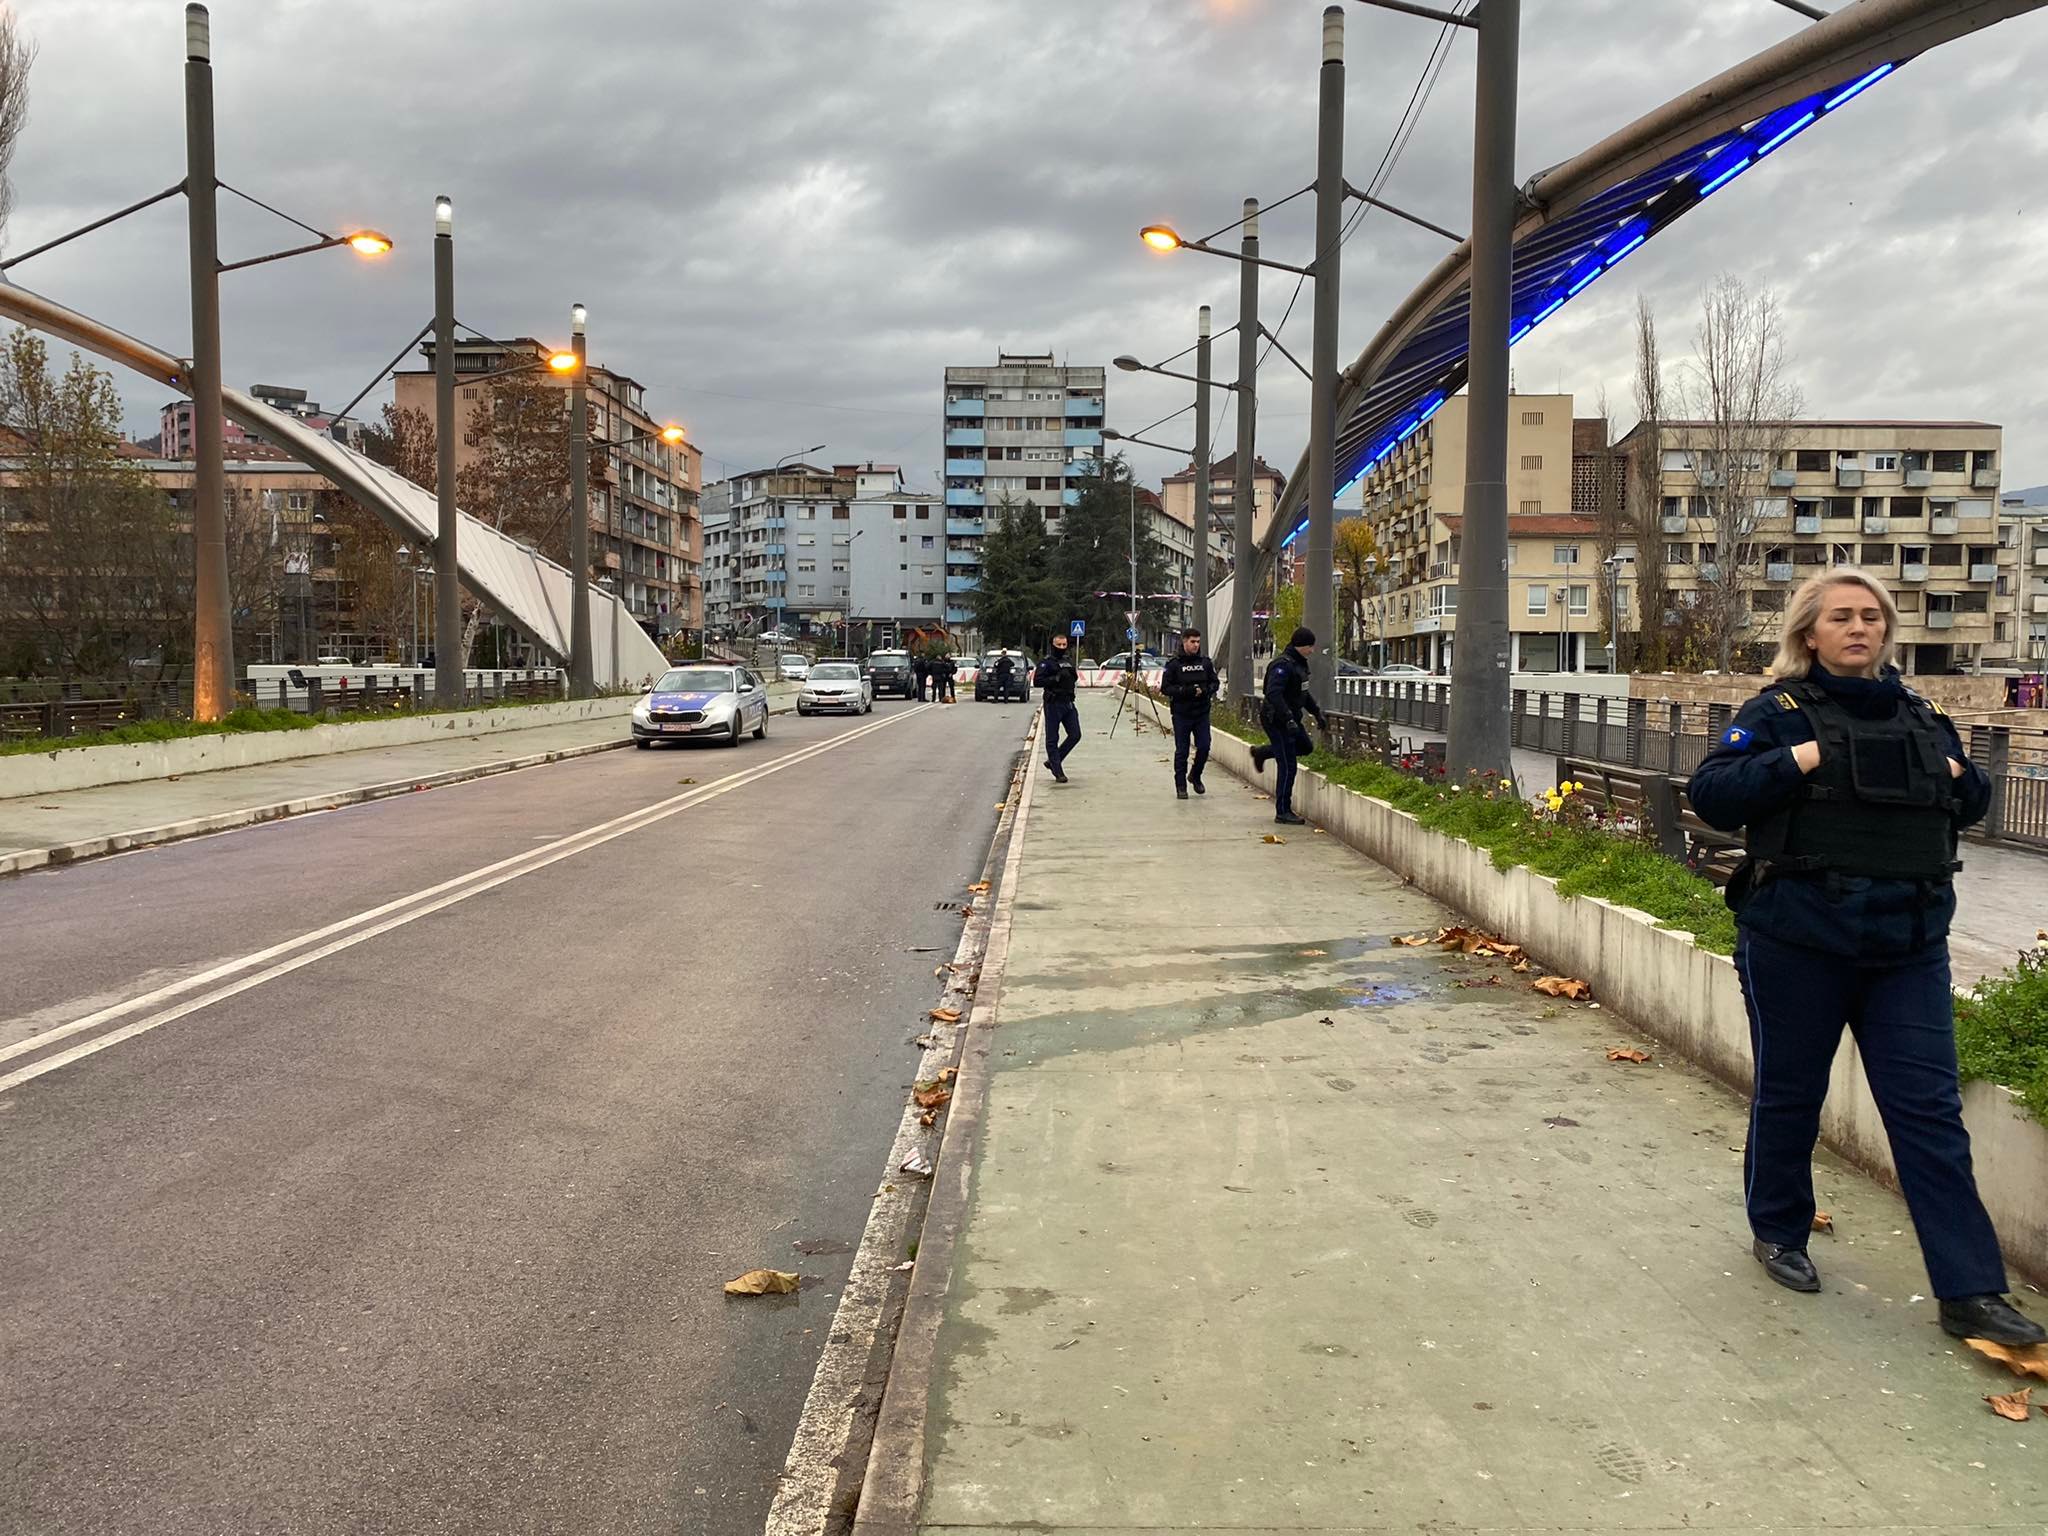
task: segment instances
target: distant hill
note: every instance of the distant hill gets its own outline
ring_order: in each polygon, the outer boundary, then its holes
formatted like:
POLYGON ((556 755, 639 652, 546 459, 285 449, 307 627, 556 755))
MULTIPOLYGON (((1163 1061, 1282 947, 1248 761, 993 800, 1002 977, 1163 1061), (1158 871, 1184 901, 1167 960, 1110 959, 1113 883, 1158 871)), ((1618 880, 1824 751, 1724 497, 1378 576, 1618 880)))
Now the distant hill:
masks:
POLYGON ((2007 491, 2002 493, 2001 500, 2019 500, 2029 506, 2048 506, 2048 485, 2044 485, 2016 491, 2007 491))

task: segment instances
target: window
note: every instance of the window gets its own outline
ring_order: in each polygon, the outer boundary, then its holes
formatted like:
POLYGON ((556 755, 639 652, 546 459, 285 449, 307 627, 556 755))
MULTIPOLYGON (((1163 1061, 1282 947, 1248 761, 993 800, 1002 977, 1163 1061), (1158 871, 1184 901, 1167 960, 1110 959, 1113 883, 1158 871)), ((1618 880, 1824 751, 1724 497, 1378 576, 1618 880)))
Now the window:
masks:
POLYGON ((1901 613, 1916 613, 1920 611, 1922 597, 1918 590, 1909 589, 1893 592, 1894 604, 1901 613))
POLYGON ((1617 613, 1625 618, 1630 611, 1630 597, 1631 589, 1630 585, 1625 583, 1616 585, 1615 592, 1615 601, 1617 613))
POLYGON ((1543 411, 1523 411, 1521 415, 1521 424, 1525 426, 1543 426, 1545 418, 1543 411))
POLYGON ((840 504, 834 507, 833 516, 834 520, 850 520, 850 508, 844 504, 840 504))
POLYGON ((920 547, 927 549, 935 547, 935 535, 922 535, 920 539, 920 547))
POLYGON ((1966 472, 1967 468, 1966 452, 1959 450, 1936 450, 1931 456, 1932 462, 1931 467, 1934 472, 1944 474, 1961 474, 1966 472))
POLYGON ((916 510, 916 518, 919 520, 929 520, 930 516, 930 508, 925 506, 919 506, 916 510))
POLYGON ((1578 564, 1580 550, 1577 544, 1554 546, 1552 559, 1554 564, 1565 566, 1578 564))
POLYGON ((929 608, 934 606, 934 594, 927 592, 921 595, 922 606, 929 608))
POLYGON ((1795 459, 1796 470, 1801 473, 1827 473, 1831 467, 1831 456, 1828 450, 1817 450, 1801 449, 1796 452, 1795 459))
POLYGON ((1867 455, 1866 469, 1875 472, 1897 472, 1900 464, 1898 452, 1872 452, 1867 455))
POLYGON ((1543 456, 1539 454, 1523 454, 1520 460, 1520 468, 1525 471, 1541 470, 1543 466, 1543 456))
POLYGON ((1574 584, 1569 587, 1569 615, 1576 617, 1583 617, 1589 613, 1590 587, 1586 584, 1574 584))
POLYGON ((1520 513, 1525 514, 1540 514, 1542 507, 1540 499, 1525 499, 1520 502, 1520 513))
POLYGON ((1548 609, 1548 588, 1546 584, 1537 583, 1529 586, 1527 590, 1527 614, 1534 616, 1546 615, 1548 609))
POLYGON ((1453 615, 1457 612, 1458 596, 1457 587, 1446 587, 1431 588, 1431 614, 1442 616, 1453 615))

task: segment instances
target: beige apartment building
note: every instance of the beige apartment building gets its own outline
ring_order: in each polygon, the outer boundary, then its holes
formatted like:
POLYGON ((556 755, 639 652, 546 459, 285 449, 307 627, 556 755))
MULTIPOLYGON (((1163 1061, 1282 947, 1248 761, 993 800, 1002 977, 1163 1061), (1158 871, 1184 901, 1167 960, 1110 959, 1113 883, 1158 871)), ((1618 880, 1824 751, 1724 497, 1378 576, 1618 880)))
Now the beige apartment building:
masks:
MULTIPOLYGON (((1595 517, 1574 505, 1575 455, 1586 434, 1576 433, 1570 394, 1514 395, 1510 398, 1508 463, 1510 624, 1512 666, 1518 671, 1579 671, 1606 668, 1605 596, 1595 591, 1603 581, 1595 517)), ((1468 398, 1453 397, 1361 482, 1365 510, 1386 567, 1365 600, 1364 628, 1371 656, 1448 675, 1454 647, 1465 494, 1468 398)), ((1615 595, 1626 613, 1631 581, 1625 569, 1615 576, 1615 595)))
MULTIPOLYGON (((591 363, 588 372, 588 417, 592 443, 617 443, 618 447, 593 446, 589 456, 589 510, 593 579, 617 585, 630 612, 655 636, 703 629, 702 453, 693 442, 671 447, 655 436, 663 424, 647 412, 642 384, 627 376, 591 363)), ((479 450, 468 441, 468 422, 479 403, 487 399, 497 384, 476 382, 481 375, 529 364, 543 365, 553 349, 530 337, 502 343, 477 339, 458 340, 455 349, 458 474, 476 459, 479 450)), ((421 345, 424 367, 395 374, 397 406, 434 413, 433 342, 421 345)), ((568 384, 539 365, 530 376, 566 389, 568 384)))
MULTIPOLYGON (((1749 595, 1741 634, 1746 644, 1771 645, 1791 592, 1799 583, 1829 565, 1855 563, 1883 578, 1899 609, 1898 664, 1908 675, 2015 666, 2024 654, 2019 525, 1999 518, 2002 429, 1981 422, 1803 421, 1790 424, 1775 462, 1750 467, 1756 486, 1754 530, 1733 553, 1749 595)), ((1674 601, 1669 622, 1730 564, 1719 544, 1707 497, 1718 471, 1700 423, 1665 423, 1655 438, 1641 426, 1615 446, 1619 455, 1657 454, 1662 478, 1661 555, 1674 601)))
MULTIPOLYGON (((1234 564, 1236 520, 1236 462, 1234 452, 1213 463, 1211 474, 1211 513, 1212 547, 1227 564, 1234 564)), ((1264 539, 1285 483, 1285 476, 1261 459, 1254 457, 1252 477, 1255 540, 1264 539)), ((1161 480, 1161 506, 1166 517, 1190 531, 1194 520, 1196 475, 1193 466, 1161 480)), ((1191 557, 1191 533, 1187 535, 1191 557)), ((1219 580, 1224 568, 1216 568, 1219 580)))

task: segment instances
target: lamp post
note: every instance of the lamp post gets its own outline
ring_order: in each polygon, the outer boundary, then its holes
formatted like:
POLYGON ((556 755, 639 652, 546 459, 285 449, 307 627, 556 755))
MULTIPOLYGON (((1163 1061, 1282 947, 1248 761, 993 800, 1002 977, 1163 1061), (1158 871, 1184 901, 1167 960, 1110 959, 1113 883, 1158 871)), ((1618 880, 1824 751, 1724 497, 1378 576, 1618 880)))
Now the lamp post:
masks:
POLYGON ((1618 670, 1618 636, 1620 617, 1618 602, 1618 579, 1622 563, 1620 555, 1611 555, 1603 561, 1603 568, 1608 580, 1609 637, 1607 647, 1608 672, 1612 677, 1618 670))
POLYGON ((1209 305, 1201 305, 1198 314, 1195 458, 1195 502, 1193 518, 1194 548, 1191 587, 1194 601, 1200 604, 1199 626, 1206 631, 1209 627, 1207 609, 1209 590, 1209 533, 1211 514, 1211 465, 1210 418, 1212 313, 1209 305))
POLYGON ((1557 663, 1557 670, 1561 675, 1568 670, 1569 633, 1567 608, 1569 595, 1569 586, 1558 586, 1554 591, 1559 620, 1557 663))
POLYGON ((1324 11, 1319 116, 1313 337, 1311 363, 1311 415, 1306 562, 1304 577, 1304 622, 1319 641, 1312 659, 1312 688, 1329 698, 1334 677, 1334 608, 1330 578, 1334 565, 1334 444, 1338 368, 1338 323, 1343 220, 1346 196, 1342 165, 1344 118, 1344 10, 1335 4, 1324 11))
POLYGON ((591 698, 595 691, 591 649, 588 472, 587 365, 586 308, 578 302, 571 309, 572 328, 571 351, 576 361, 571 377, 570 433, 570 563, 572 575, 570 693, 573 699, 591 698))
POLYGON ((434 256, 434 334, 437 471, 437 529, 435 545, 436 603, 434 614, 435 671, 434 696, 437 707, 451 709, 460 705, 465 679, 465 658, 462 654, 458 549, 459 514, 456 503, 454 312, 454 278, 451 200, 444 196, 436 198, 434 256))

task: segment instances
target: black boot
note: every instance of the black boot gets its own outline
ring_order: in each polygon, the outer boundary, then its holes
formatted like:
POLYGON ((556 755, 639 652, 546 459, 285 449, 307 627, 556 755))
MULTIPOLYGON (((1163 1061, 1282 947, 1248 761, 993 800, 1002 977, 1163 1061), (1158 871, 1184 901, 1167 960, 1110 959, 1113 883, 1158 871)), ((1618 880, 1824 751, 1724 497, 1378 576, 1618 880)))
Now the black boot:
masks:
POLYGON ((1205 795, 1206 791, 1200 776, 1191 776, 1188 782, 1188 787, 1197 795, 1205 795))
POLYGON ((1178 800, 1186 800, 1189 798, 1189 789, 1184 785, 1177 785, 1176 792, 1178 800))
POLYGON ((1818 1293, 1822 1288, 1820 1279, 1805 1248, 1774 1244, 1758 1239, 1753 1244, 1753 1254, 1773 1280, 1786 1288, 1803 1293, 1818 1293))
POLYGON ((1271 755, 1270 747, 1255 746, 1250 749, 1255 772, 1262 774, 1271 755))
POLYGON ((1279 824, 1290 825, 1306 825, 1305 819, 1289 810, 1277 812, 1274 820, 1279 824))
POLYGON ((2023 1348, 2048 1342, 2048 1331, 2012 1306, 2002 1295, 1986 1295, 1944 1299, 1940 1302, 1940 1320, 1945 1331, 1956 1338, 1975 1338, 2015 1348, 2023 1348))

